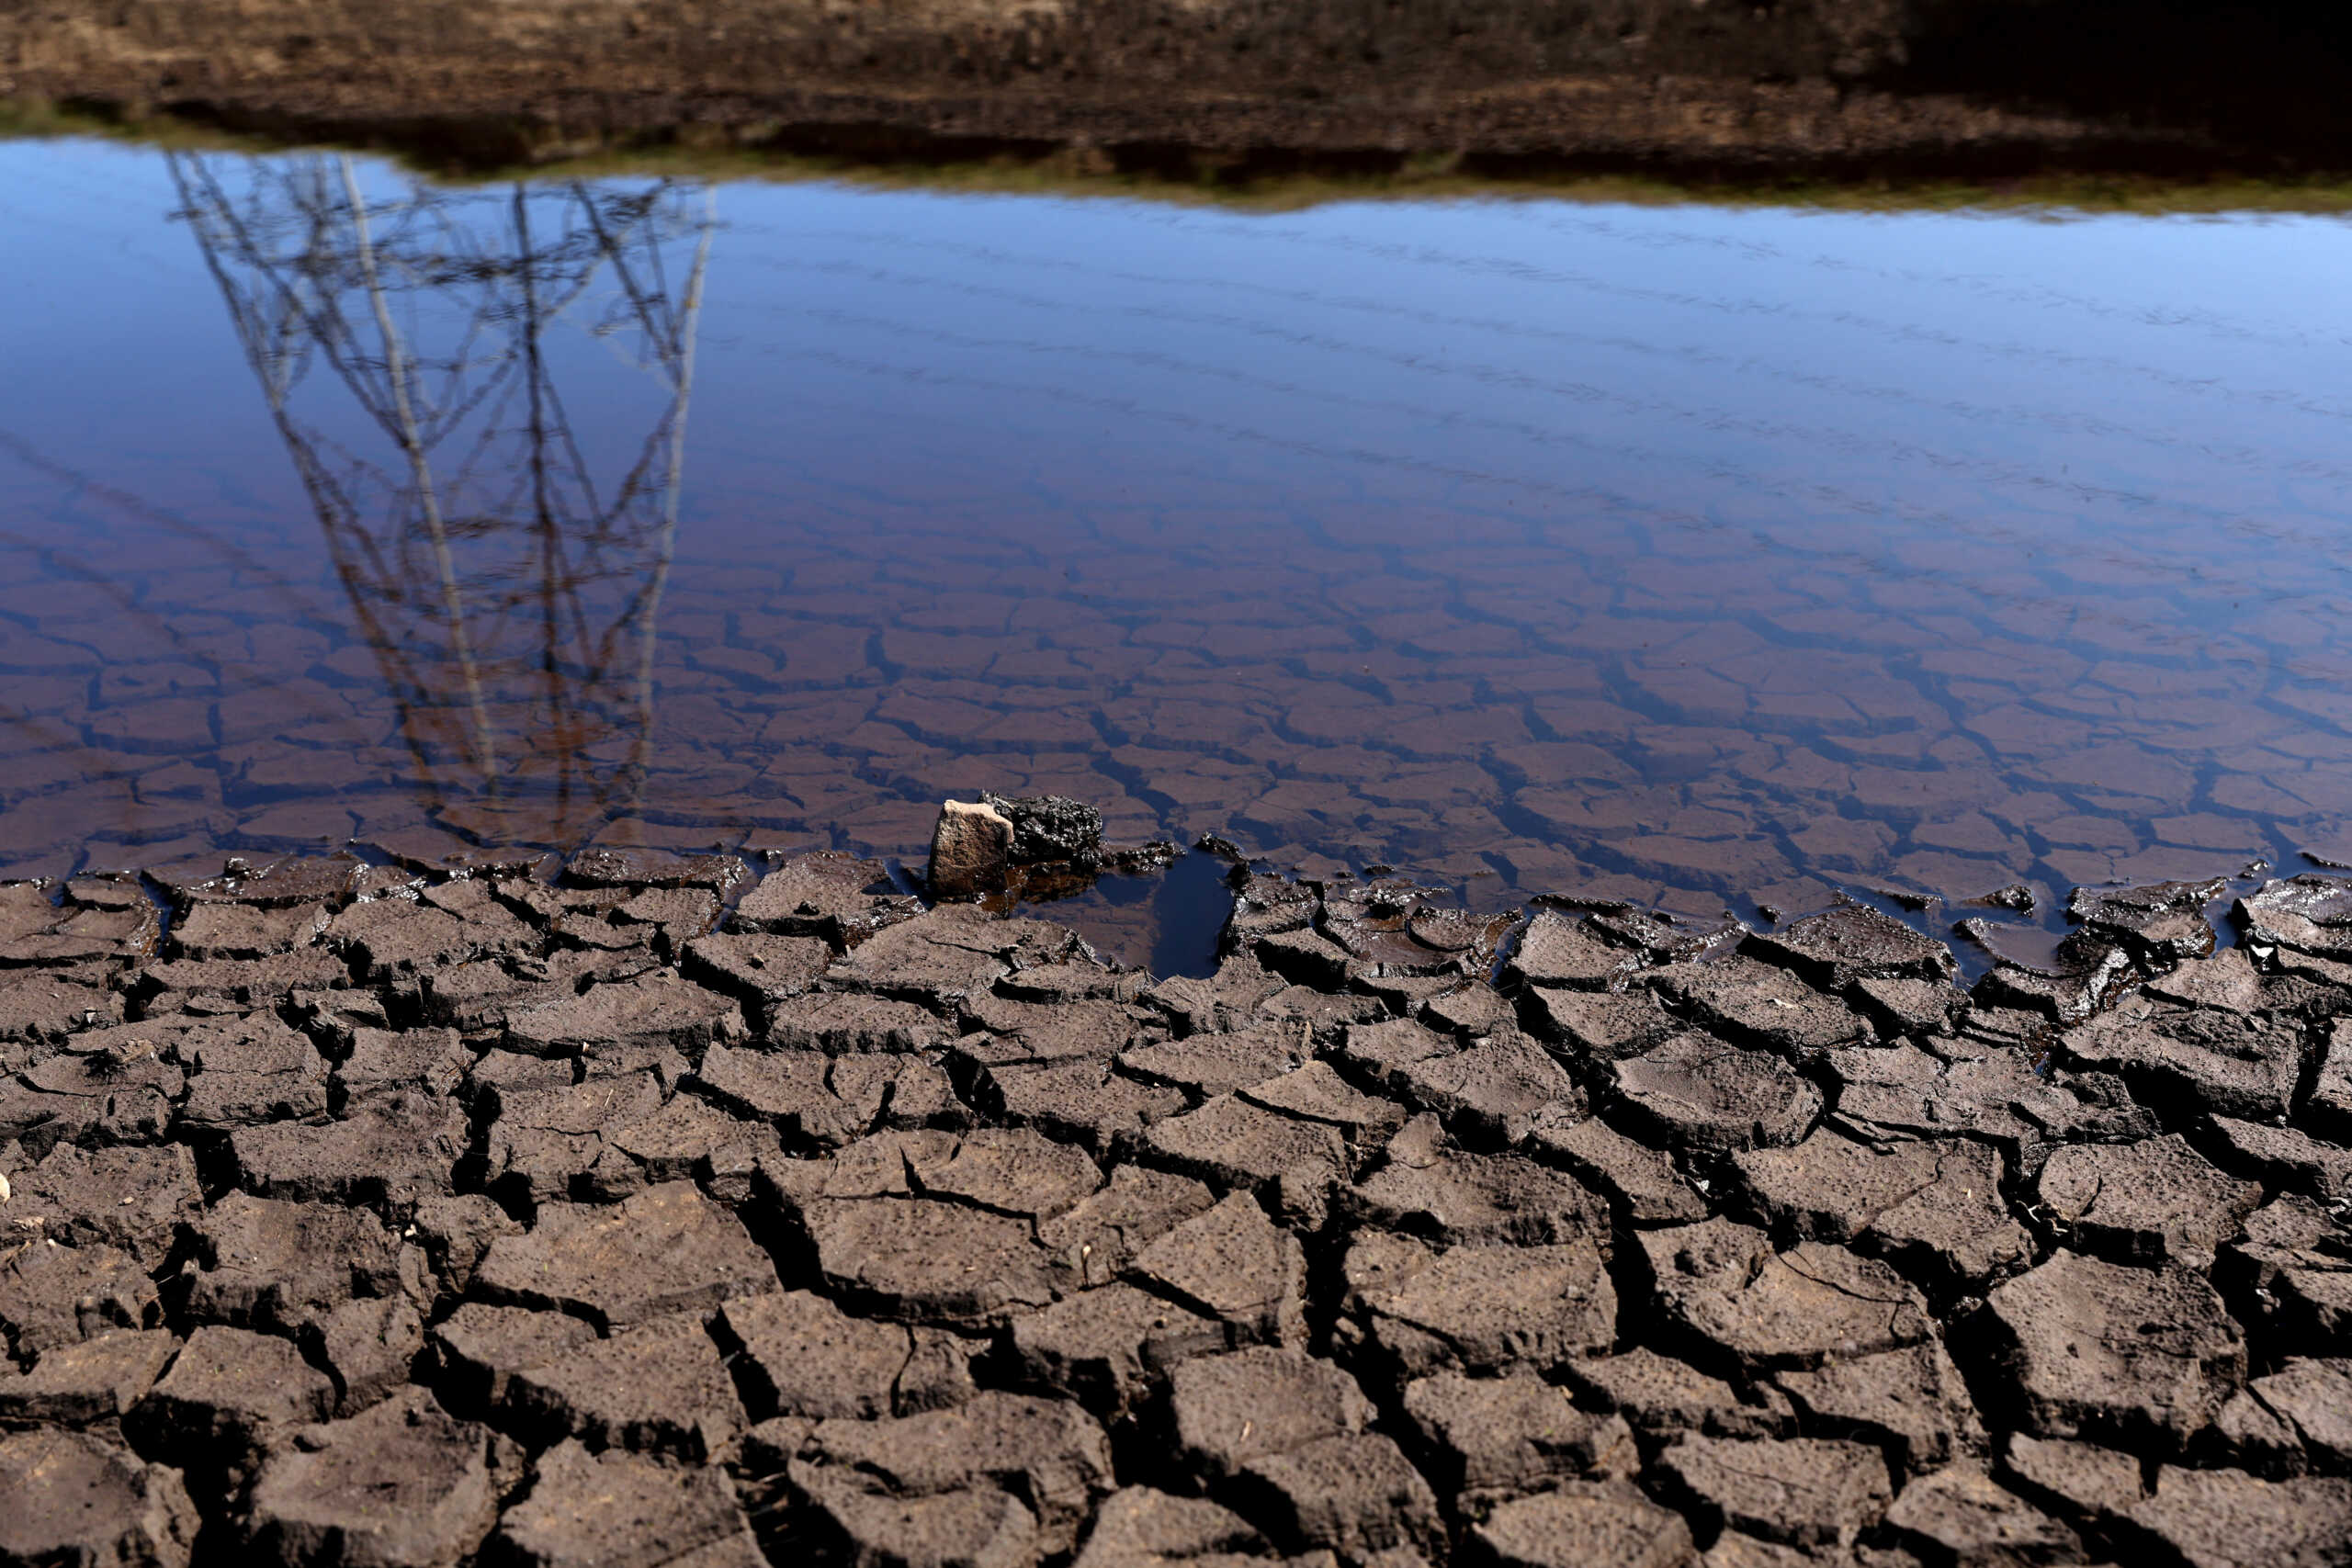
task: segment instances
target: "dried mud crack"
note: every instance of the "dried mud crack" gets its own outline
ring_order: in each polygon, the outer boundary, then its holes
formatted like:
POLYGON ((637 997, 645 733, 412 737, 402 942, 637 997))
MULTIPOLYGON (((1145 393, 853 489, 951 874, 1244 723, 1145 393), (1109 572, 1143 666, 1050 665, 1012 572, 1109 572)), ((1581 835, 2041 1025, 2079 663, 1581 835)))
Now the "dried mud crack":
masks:
POLYGON ((1 887, 0 1563, 841 1564, 927 1568, 1770 1564, 2344 1563, 2352 1551, 2352 883, 2294 877, 2239 903, 2240 944, 2212 953, 2178 917, 2194 888, 2094 896, 2064 975, 1999 968, 1963 995, 1939 943, 1860 906, 1754 932, 1610 906, 1472 917, 1406 886, 1240 878, 1216 975, 1163 980, 1114 966, 1051 921, 906 897, 873 863, 818 854, 774 868, 601 852, 550 878, 524 861, 424 871, 313 859, 172 886, 93 879, 1 887))

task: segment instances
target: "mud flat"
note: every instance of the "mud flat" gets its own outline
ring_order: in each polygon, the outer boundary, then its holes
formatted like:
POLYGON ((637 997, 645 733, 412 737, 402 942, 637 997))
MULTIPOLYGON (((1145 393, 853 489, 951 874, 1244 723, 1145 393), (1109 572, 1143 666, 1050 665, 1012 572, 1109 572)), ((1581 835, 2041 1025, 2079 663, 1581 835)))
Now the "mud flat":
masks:
POLYGON ((656 140, 917 160, 1075 152, 1086 167, 1197 173, 1232 161, 1383 172, 1436 154, 1489 175, 1571 167, 1698 174, 2030 174, 2055 169, 2260 173, 2352 167, 2352 117, 2336 89, 2352 52, 2345 19, 2318 8, 2075 0, 1800 0, 1765 6, 1649 0, 1576 6, 1545 0, 1436 0, 1379 7, 1336 0, 927 0, 841 6, 810 0, 718 0, 650 8, 602 0, 488 6, 424 0, 10 1, 0 6, 0 94, 284 133, 384 140, 455 163, 507 163, 656 140))
POLYGON ((8 886, 1 994, 0 1562, 1209 1564, 2321 1563, 2352 1554, 2352 882, 2293 877, 2241 898, 2218 953, 2202 884, 2078 895, 2075 937, 2042 968, 2004 962, 1963 994, 1943 944, 1860 906, 1758 931, 1571 898, 1474 916, 1397 884, 1240 878, 1214 976, 1164 980, 1108 964, 1054 922, 911 898, 874 863, 820 853, 751 874, 739 859, 594 851, 551 876, 529 856, 422 867, 300 859, 193 880, 8 886))

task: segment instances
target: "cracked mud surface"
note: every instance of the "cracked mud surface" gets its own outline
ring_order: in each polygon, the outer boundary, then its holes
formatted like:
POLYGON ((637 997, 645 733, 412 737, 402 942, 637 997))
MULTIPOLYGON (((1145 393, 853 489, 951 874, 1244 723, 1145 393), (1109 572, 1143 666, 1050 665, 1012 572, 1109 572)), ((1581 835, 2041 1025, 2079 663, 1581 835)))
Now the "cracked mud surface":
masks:
POLYGON ((310 860, 156 888, 98 879, 1 887, 0 1563, 842 1564, 974 1568, 1488 1564, 2336 1563, 2352 1557, 2352 883, 2275 881, 2233 911, 2243 942, 2213 953, 2176 918, 2193 888, 2093 895, 2064 967, 1998 966, 1963 996, 1942 945, 1859 906, 1758 931, 1609 905, 1466 917, 1398 884, 1243 882, 1214 977, 1161 979, 1104 963, 1065 928, 896 894, 876 863, 810 855, 752 881, 741 862, 596 852, 555 877, 482 857, 458 874, 310 860))

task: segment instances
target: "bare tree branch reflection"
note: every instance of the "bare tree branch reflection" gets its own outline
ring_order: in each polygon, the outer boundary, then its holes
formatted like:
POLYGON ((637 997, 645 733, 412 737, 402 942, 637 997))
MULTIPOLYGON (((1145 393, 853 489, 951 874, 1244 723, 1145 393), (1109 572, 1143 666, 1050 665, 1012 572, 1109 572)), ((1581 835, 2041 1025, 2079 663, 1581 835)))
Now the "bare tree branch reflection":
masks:
POLYGON ((168 154, 181 205, 322 530, 359 632, 371 650, 426 803, 438 810, 484 798, 536 804, 539 833, 570 839, 641 796, 652 738, 657 613, 674 554, 696 332, 717 215, 708 187, 669 180, 442 188, 413 178, 397 194, 368 194, 347 157, 262 159, 168 154), (595 382, 579 428, 559 388, 565 378, 595 382), (647 377, 640 394, 612 385, 613 352, 647 377), (670 287, 676 258, 686 263, 683 288, 670 287))

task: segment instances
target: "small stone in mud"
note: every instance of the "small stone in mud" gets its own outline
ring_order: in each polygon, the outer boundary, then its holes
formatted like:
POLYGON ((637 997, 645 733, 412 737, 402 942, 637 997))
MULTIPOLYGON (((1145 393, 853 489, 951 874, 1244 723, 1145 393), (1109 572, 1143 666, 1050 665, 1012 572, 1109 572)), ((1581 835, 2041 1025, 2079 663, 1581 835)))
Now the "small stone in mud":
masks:
POLYGON ((970 803, 950 800, 943 802, 932 840, 927 882, 934 898, 967 897, 1002 887, 1010 866, 1015 830, 1012 820, 989 802, 970 803))

